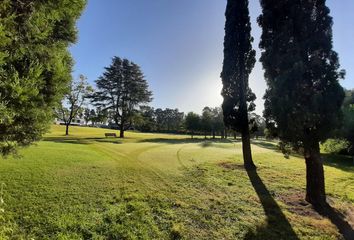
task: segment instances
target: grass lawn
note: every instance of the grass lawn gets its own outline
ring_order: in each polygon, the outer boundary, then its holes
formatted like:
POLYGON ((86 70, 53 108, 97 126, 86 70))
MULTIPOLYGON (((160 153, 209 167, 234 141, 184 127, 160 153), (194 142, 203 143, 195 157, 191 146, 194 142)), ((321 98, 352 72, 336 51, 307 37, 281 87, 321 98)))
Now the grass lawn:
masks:
MULTIPOLYGON (((91 128, 71 127, 71 135, 65 138, 63 126, 53 126, 51 132, 40 142, 36 145, 21 151, 22 158, 10 158, 0 160, 0 181, 3 185, 2 195, 4 202, 0 207, 0 239, 179 239, 340 239, 341 237, 336 227, 326 218, 320 216, 302 200, 305 189, 305 164, 303 159, 296 157, 284 158, 281 153, 277 152, 272 142, 254 141, 252 147, 254 159, 258 168, 257 172, 247 173, 242 167, 241 142, 229 140, 217 140, 191 139, 187 136, 160 134, 146 134, 127 132, 125 140, 104 137, 104 133, 112 130, 91 128)), ((326 189, 328 193, 330 204, 348 217, 347 222, 354 222, 354 216, 350 217, 350 213, 354 213, 354 167, 350 159, 325 156, 326 189)))

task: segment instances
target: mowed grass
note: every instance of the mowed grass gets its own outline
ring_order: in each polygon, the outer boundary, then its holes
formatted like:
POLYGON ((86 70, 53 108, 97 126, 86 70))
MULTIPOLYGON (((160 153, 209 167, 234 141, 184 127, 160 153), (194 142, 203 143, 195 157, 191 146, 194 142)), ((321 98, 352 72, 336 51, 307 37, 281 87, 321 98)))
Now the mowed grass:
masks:
MULTIPOLYGON (((241 145, 239 141, 192 139, 184 135, 147 134, 128 132, 125 139, 104 138, 104 133, 112 130, 78 127, 70 127, 71 135, 65 138, 63 126, 53 126, 51 132, 39 143, 21 151, 22 158, 0 159, 0 181, 3 185, 2 196, 5 204, 0 204, 0 234, 0 239, 263 239, 340 239, 341 237, 336 227, 326 218, 320 216, 302 201, 305 188, 305 165, 302 158, 294 157, 286 159, 276 149, 274 143, 265 141, 254 141, 252 147, 254 159, 258 167, 257 172, 247 173, 242 166, 241 145)), ((351 223, 350 215, 353 211, 354 195, 354 168, 350 159, 326 156, 326 187, 331 205, 347 216, 347 221, 351 223)))

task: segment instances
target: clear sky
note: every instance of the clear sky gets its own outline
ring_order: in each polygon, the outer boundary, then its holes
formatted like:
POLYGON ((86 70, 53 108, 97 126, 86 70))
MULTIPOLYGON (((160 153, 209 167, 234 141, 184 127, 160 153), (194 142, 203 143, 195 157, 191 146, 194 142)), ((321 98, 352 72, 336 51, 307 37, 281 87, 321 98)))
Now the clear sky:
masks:
MULTIPOLYGON (((87 76, 91 84, 104 72, 104 67, 109 65, 113 56, 128 58, 141 66, 144 73, 154 94, 153 107, 170 108, 179 108, 182 112, 194 111, 199 113, 204 106, 219 106, 222 101, 220 94, 222 86, 220 76, 223 58, 224 16, 226 0, 103 0, 88 0, 88 4, 78 24, 79 36, 77 43, 70 48, 75 61, 74 75, 75 79, 81 73, 87 76)), ((341 66, 347 71, 346 79, 341 83, 345 88, 354 88, 354 17, 354 0, 326 0, 334 20, 334 48, 339 54, 341 66)), ((261 64, 257 62, 254 70, 250 77, 250 85, 257 96, 257 112, 261 113, 263 109, 263 103, 262 99, 266 85, 264 81, 261 64)), ((254 47, 257 51, 257 61, 259 57, 258 43, 261 31, 256 23, 256 19, 261 11, 258 0, 250 0, 250 10, 253 32, 255 39, 254 47)))

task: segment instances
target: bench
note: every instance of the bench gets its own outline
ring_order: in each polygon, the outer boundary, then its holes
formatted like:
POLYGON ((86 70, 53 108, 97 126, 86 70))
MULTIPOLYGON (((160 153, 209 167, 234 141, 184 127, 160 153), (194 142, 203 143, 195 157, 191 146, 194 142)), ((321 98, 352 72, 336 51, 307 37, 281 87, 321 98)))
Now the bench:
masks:
POLYGON ((117 138, 116 133, 105 133, 105 137, 115 137, 116 139, 116 136, 117 138))

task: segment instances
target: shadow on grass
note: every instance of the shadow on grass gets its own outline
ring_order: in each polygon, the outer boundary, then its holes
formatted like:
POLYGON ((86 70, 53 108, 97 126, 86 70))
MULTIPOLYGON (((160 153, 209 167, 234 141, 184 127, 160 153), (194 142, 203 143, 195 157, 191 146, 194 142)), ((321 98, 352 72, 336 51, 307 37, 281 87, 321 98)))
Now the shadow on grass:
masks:
POLYGON ((325 209, 323 209, 317 210, 319 214, 320 214, 325 217, 326 217, 337 227, 339 231, 342 235, 345 240, 353 240, 354 238, 354 231, 351 225, 345 220, 345 216, 341 213, 329 205, 327 205, 325 209))
POLYGON ((208 147, 212 145, 212 143, 230 143, 234 142, 228 139, 214 139, 194 138, 182 138, 178 139, 162 138, 152 138, 148 139, 144 139, 138 142, 158 143, 169 144, 177 144, 196 143, 201 143, 203 147, 208 147))
MULTIPOLYGON (((323 159, 323 163, 324 165, 332 167, 337 168, 344 171, 350 171, 350 172, 354 171, 354 160, 352 156, 333 154, 322 153, 321 155, 323 159)), ((271 142, 263 141, 252 141, 252 144, 262 148, 268 149, 278 153, 282 153, 278 147, 278 146, 271 142)), ((300 154, 295 152, 291 152, 290 156, 300 158, 305 158, 300 154)))
POLYGON ((354 170, 354 161, 352 157, 350 156, 341 155, 327 154, 322 154, 323 161, 324 165, 337 168, 342 170, 344 171, 348 171, 353 172, 354 170))
POLYGON ((95 142, 107 143, 120 144, 122 143, 122 141, 117 139, 118 138, 99 138, 101 137, 93 138, 84 138, 66 137, 47 137, 43 139, 43 141, 59 143, 78 144, 84 145, 89 144, 91 144, 95 142))
POLYGON ((256 239, 295 239, 293 240, 299 239, 293 229, 291 225, 277 203, 272 196, 262 181, 258 174, 256 170, 247 170, 247 173, 252 185, 254 188, 257 194, 265 212, 267 219, 267 225, 263 226, 257 227, 256 231, 251 231, 246 234, 245 239, 251 240, 256 239))
POLYGON ((279 147, 278 149, 277 145, 272 142, 264 141, 256 140, 251 141, 251 144, 254 145, 255 145, 259 147, 264 148, 271 150, 275 150, 274 151, 280 152, 279 147))

